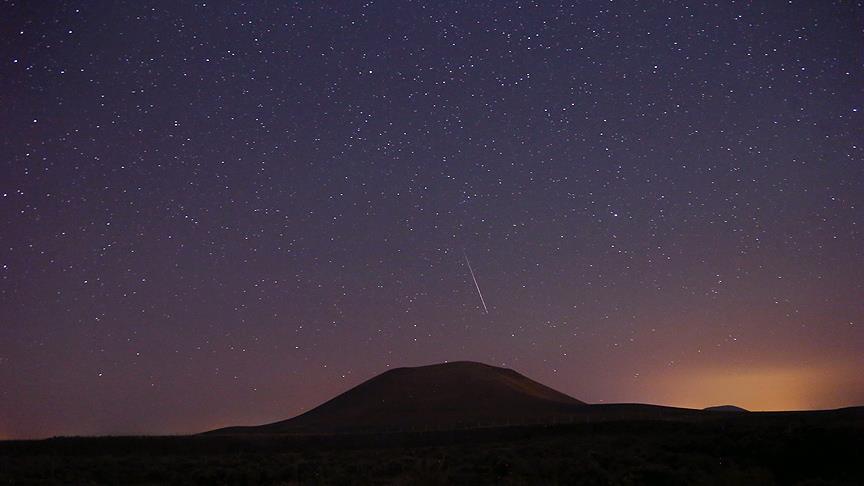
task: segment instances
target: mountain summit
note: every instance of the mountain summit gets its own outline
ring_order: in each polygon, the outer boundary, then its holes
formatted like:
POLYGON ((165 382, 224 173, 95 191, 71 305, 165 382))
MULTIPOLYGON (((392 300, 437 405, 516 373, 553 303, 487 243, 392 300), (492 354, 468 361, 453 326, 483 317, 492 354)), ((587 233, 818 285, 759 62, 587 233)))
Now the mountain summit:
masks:
POLYGON ((474 426, 482 424, 528 423, 567 417, 585 403, 532 380, 512 370, 474 362, 463 361, 408 368, 391 369, 292 419, 254 427, 231 427, 217 430, 212 433, 312 433, 390 429, 419 430, 430 427, 439 428, 474 426))

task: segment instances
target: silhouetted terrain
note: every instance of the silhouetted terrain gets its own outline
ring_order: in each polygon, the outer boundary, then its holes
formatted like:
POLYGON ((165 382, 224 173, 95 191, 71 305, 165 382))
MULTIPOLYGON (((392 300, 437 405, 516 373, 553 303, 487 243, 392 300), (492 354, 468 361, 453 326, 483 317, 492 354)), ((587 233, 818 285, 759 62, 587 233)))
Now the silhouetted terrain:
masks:
POLYGON ((719 412, 749 412, 746 409, 732 405, 722 405, 718 406, 707 407, 703 409, 706 411, 719 412))
POLYGON ((230 427, 195 436, 77 438, 0 442, 0 484, 493 484, 864 484, 864 407, 808 412, 744 412, 738 407, 723 406, 697 410, 637 404, 588 405, 509 370, 476 363, 464 362, 390 370, 295 418, 257 427, 230 427))
POLYGON ((454 362, 411 368, 398 368, 387 371, 355 387, 314 409, 295 418, 256 427, 232 427, 211 432, 222 434, 253 433, 320 433, 395 430, 403 431, 467 427, 482 425, 534 422, 551 422, 568 417, 585 404, 580 401, 530 379, 512 370, 474 362, 454 362))
MULTIPOLYGON (((696 421, 717 418, 700 410, 642 404, 588 404, 536 382, 512 370, 474 362, 454 362, 411 368, 397 368, 381 374, 294 418, 258 426, 234 426, 207 432, 214 435, 267 434, 314 435, 345 433, 417 432, 439 430, 468 429, 521 425, 590 423, 606 421, 644 420, 696 421)), ((712 409, 719 411, 731 411, 728 405, 712 409)))
POLYGON ((40 441, 0 443, 0 484, 480 484, 783 484, 864 484, 864 407, 832 411, 775 413, 714 413, 709 421, 621 421, 430 432, 318 436, 251 435, 229 436, 209 435, 185 437, 69 438, 40 441))

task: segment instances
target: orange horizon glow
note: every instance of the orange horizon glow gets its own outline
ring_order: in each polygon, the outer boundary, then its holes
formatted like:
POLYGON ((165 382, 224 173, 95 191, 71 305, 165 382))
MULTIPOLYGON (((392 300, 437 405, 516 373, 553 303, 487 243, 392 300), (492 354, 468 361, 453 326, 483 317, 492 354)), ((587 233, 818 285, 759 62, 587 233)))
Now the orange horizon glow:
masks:
POLYGON ((849 392, 864 390, 864 381, 851 365, 845 364, 824 364, 820 365, 789 365, 718 367, 705 367, 666 373, 653 382, 657 397, 663 397, 661 404, 689 408, 702 408, 719 405, 733 405, 756 411, 780 411, 829 409, 855 405, 854 399, 849 396, 849 392))

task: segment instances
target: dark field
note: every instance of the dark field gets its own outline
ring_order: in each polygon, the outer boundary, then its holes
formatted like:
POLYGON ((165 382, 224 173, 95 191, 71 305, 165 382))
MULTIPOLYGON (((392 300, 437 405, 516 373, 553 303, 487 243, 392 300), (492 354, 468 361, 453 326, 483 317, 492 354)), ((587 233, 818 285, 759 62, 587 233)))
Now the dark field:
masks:
POLYGON ((864 484, 864 416, 860 408, 826 412, 725 414, 694 421, 651 421, 591 423, 412 433, 349 435, 322 437, 235 436, 66 438, 37 441, 0 442, 0 484, 455 484, 813 484, 864 484))

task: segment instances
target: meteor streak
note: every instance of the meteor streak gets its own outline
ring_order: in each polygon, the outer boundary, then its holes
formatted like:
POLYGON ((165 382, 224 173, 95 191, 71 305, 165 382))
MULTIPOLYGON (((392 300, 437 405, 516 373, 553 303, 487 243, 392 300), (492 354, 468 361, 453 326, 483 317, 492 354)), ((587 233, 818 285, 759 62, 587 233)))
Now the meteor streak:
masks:
POLYGON ((467 254, 463 249, 463 255, 466 261, 468 268, 477 291, 482 305, 484 309, 484 313, 488 315, 488 309, 476 278, 470 263, 470 261, 467 256, 467 254))

